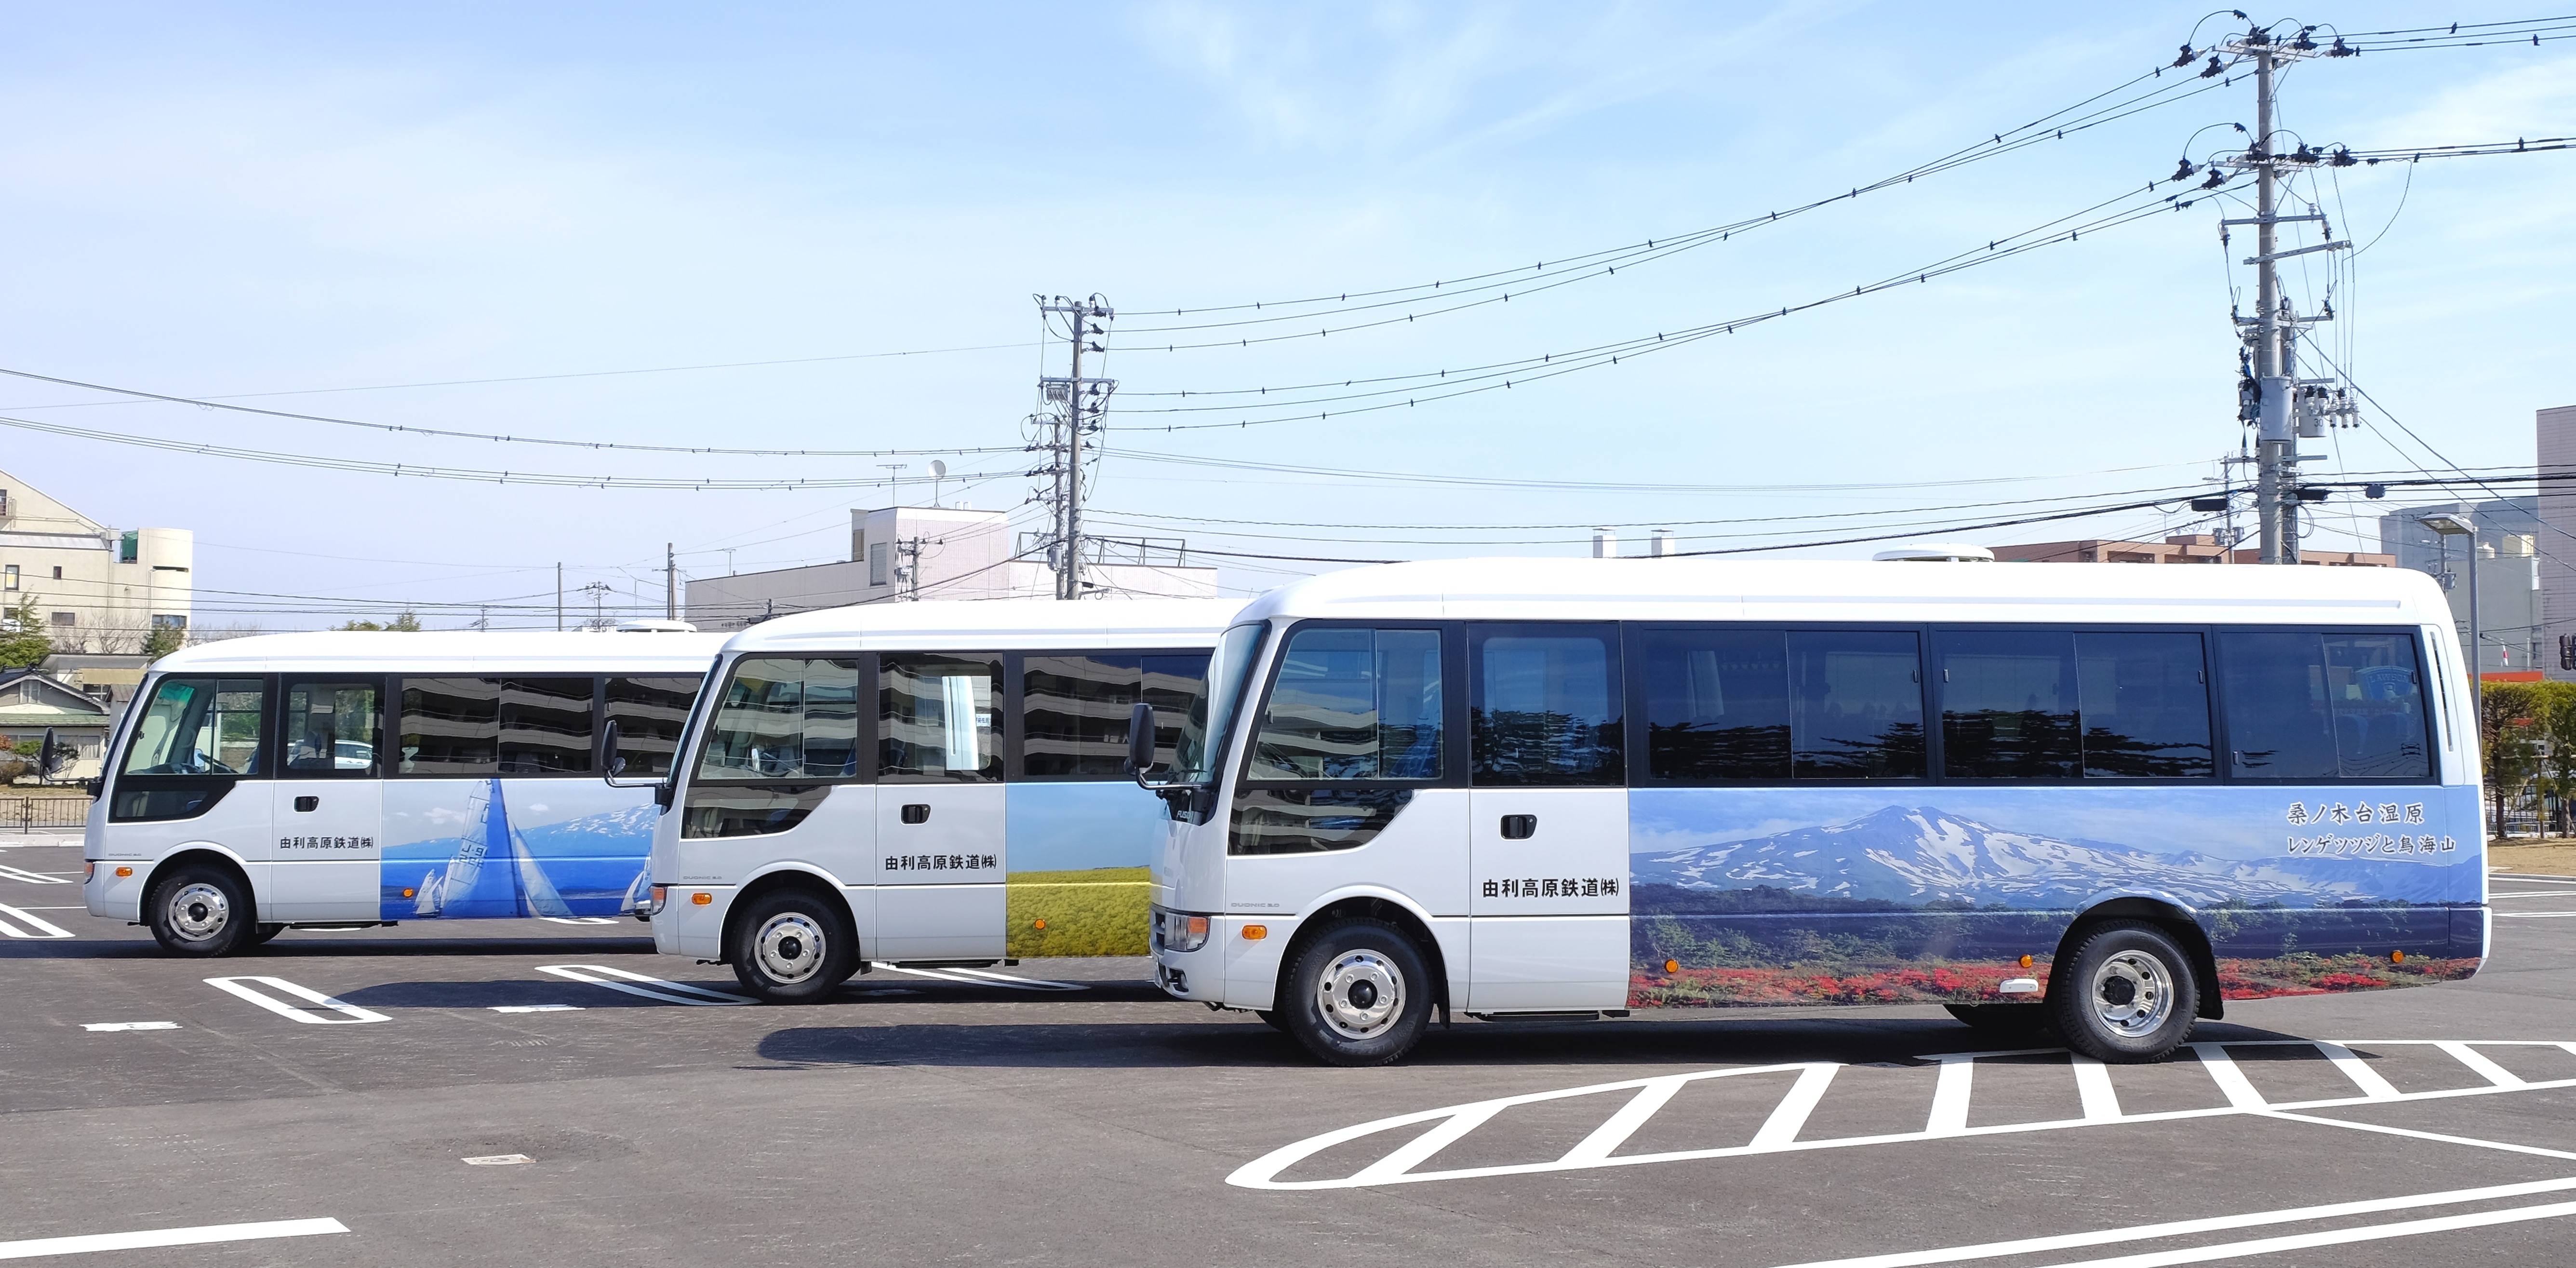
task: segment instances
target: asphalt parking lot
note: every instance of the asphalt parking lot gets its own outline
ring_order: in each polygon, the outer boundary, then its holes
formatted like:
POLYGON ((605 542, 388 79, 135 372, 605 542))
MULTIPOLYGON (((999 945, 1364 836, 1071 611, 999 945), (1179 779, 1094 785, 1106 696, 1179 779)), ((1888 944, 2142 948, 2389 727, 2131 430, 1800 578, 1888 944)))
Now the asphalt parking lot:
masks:
POLYGON ((2496 958, 2475 982, 2379 995, 2236 1003, 2173 1061, 2150 1067, 2078 1066, 2060 1051, 2000 1053, 1935 1008, 1746 1012, 1595 1023, 1459 1023, 1389 1070, 1324 1069, 1254 1019, 1164 1001, 1141 960, 1035 961, 986 975, 875 970, 823 1007, 736 1004, 729 971, 655 956, 638 925, 507 922, 287 934, 247 957, 209 962, 162 958, 144 931, 90 919, 78 904, 78 838, 0 839, 0 1256, 107 1264, 830 1263, 1376 1264, 1420 1254, 1473 1263, 2122 1265, 2565 1262, 2576 1206, 2576 880, 2497 878, 2496 958))

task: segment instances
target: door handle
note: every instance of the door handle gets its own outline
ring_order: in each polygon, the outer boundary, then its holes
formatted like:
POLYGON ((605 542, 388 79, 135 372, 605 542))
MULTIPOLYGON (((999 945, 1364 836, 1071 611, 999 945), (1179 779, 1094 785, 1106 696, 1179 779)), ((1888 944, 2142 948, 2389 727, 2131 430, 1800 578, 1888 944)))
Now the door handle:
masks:
POLYGON ((317 810, 319 805, 319 796, 296 796, 293 801, 294 810, 300 812, 311 812, 317 810))
POLYGON ((1502 838, 1508 840, 1522 840, 1531 838, 1535 832, 1537 824, 1537 816, 1530 814, 1514 814, 1501 816, 1500 829, 1502 838))
POLYGON ((901 822, 907 825, 925 824, 930 816, 931 808, 927 803, 909 803, 902 805, 900 814, 901 822))

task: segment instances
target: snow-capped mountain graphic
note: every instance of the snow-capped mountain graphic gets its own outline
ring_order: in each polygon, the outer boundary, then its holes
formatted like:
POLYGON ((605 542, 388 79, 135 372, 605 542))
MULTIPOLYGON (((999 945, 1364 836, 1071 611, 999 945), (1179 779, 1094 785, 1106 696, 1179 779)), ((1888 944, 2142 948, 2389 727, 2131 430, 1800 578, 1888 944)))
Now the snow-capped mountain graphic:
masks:
POLYGON ((2063 907, 2108 890, 2165 893, 2197 907, 2233 900, 2311 908, 2357 899, 2427 902, 2453 901, 2452 855, 2234 860, 2187 851, 2162 851, 2016 831, 1924 806, 1890 806, 1856 818, 1725 843, 1639 851, 1632 856, 1633 883, 1703 890, 1745 889, 1761 886, 1824 898, 1890 901, 1906 905, 1953 901, 2027 909, 2063 907))

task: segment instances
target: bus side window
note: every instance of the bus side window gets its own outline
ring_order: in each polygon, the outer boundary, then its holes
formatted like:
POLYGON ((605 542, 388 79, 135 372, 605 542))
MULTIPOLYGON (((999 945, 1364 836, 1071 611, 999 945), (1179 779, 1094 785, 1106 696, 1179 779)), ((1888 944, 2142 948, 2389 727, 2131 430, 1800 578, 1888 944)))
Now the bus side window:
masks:
POLYGON ((592 768, 593 680, 587 677, 496 679, 499 703, 498 764, 503 775, 587 774, 592 768))
POLYGON ((2076 635, 2084 769, 2087 778, 2210 778, 2214 773, 2203 641, 2199 633, 2080 633, 2076 635))
POLYGON ((1648 627, 1639 635, 1637 674, 1642 678, 1646 733, 1646 776, 1658 782, 1787 781, 1791 768, 1790 701, 1784 634, 1769 630, 1678 629, 1648 627))
POLYGON ((1938 681, 1941 698, 1945 774, 1952 778, 1997 779, 2066 779, 2075 777, 2081 764, 2073 635, 2064 631, 2024 630, 1953 630, 1936 633, 1938 681))
POLYGON ((2313 632, 2235 630, 2218 635, 2225 654, 2226 705, 2232 771, 2239 776, 2274 779, 2332 780, 2341 774, 2329 705, 2322 636, 2313 632))
POLYGON ((737 660, 723 688, 704 742, 697 778, 708 780, 785 779, 838 779, 856 775, 859 743, 858 661, 848 658, 748 657, 737 660))
POLYGON ((397 774, 484 778, 498 773, 499 691, 496 679, 442 678, 404 678, 400 684, 396 770, 397 774))
POLYGON ((1616 786, 1624 782, 1617 627, 1572 625, 1478 626, 1470 629, 1470 728, 1473 783, 1484 786, 1616 786))
POLYGON ((1793 773, 1795 778, 1868 779, 1923 778, 1927 768, 1919 637, 1907 631, 1791 631, 1788 641, 1793 697, 1793 773))
POLYGON ((2340 773, 2346 777, 2427 778, 2431 770, 2414 635, 2402 634, 2328 634, 2322 638, 2327 701, 2333 722, 2340 773))
POLYGON ((380 743, 379 716, 381 685, 374 681, 292 681, 286 686, 281 732, 285 755, 283 770, 308 775, 373 776, 381 773, 378 750, 380 743))
POLYGON ((701 680, 688 677, 611 677, 606 680, 606 718, 620 727, 620 754, 626 762, 625 776, 639 779, 661 778, 671 772, 678 745, 701 680))
POLYGON ((160 681, 139 723, 123 769, 124 774, 257 775, 265 695, 260 679, 169 679, 160 681))
POLYGON ((1444 727, 1439 631, 1418 629, 1305 628, 1293 635, 1281 656, 1276 680, 1264 709, 1251 754, 1249 776, 1258 780, 1425 780, 1442 778, 1444 727))
POLYGON ((1001 698, 1001 665, 998 657, 943 655, 886 655, 879 657, 880 777, 991 781, 1003 778, 996 707, 1001 698))
MULTIPOLYGON (((1164 655, 1149 655, 1143 658, 1140 689, 1141 699, 1156 709, 1156 762, 1167 770, 1178 762, 1182 728, 1195 709, 1200 708, 1205 697, 1210 654, 1202 652, 1164 655)), ((1126 738, 1123 725, 1119 731, 1122 746, 1126 738)), ((1120 776, 1125 775, 1122 753, 1120 776)))
POLYGON ((1021 715, 1024 773, 1030 776, 1085 779, 1116 779, 1124 773, 1127 721, 1141 686, 1143 657, 1133 654, 1096 653, 1059 655, 1027 655, 1023 660, 1021 715))

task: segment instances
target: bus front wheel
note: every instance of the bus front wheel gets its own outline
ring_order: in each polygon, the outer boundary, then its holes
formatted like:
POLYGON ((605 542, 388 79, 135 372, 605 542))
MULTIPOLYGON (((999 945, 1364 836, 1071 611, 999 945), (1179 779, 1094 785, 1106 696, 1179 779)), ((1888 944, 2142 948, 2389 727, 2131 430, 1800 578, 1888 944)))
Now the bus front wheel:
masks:
POLYGON ((2161 1060, 2181 1045, 2195 1022, 2199 987, 2188 955, 2166 931, 2142 921, 2111 921, 2091 929, 2068 961, 2068 971, 2053 981, 2048 1005, 2059 1034, 2075 1052, 2109 1063, 2145 1063, 2161 1060))
POLYGON ((232 954, 254 944, 256 916, 251 897, 238 877, 227 869, 201 862, 180 867, 155 885, 147 905, 148 923, 157 942, 169 953, 195 958, 213 958, 232 954))
POLYGON ((1282 1028, 1322 1061, 1339 1066, 1374 1066, 1396 1062, 1420 1040, 1431 1012, 1431 984, 1425 961, 1412 940, 1396 926, 1374 919, 1350 919, 1325 928, 1303 949, 1289 978, 1287 993, 1274 1010, 1282 1028))
POLYGON ((789 889, 774 891, 755 900, 742 916, 741 940, 732 958, 737 977, 744 989, 766 1002, 780 1004, 815 1003, 830 995, 857 967, 855 937, 837 906, 810 893, 789 889))

